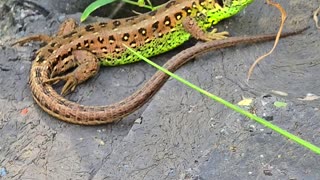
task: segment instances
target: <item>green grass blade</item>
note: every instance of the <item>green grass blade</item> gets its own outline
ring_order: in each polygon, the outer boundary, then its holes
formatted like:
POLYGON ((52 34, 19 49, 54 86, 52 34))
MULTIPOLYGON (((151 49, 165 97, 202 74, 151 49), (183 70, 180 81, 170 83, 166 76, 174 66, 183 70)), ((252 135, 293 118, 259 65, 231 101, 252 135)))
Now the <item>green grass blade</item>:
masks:
POLYGON ((227 101, 204 90, 200 88, 186 80, 171 72, 139 54, 129 47, 123 44, 123 45, 140 58, 145 61, 149 64, 169 75, 173 78, 203 94, 231 109, 263 125, 268 128, 272 129, 274 131, 295 142, 301 145, 319 155, 320 155, 320 148, 307 141, 304 140, 286 131, 262 118, 259 117, 249 112, 244 110, 238 106, 234 105, 227 101))
MULTIPOLYGON (((101 7, 111 3, 117 0, 96 0, 87 7, 82 14, 80 19, 82 23, 85 19, 87 19, 90 14, 97 9, 101 7)), ((124 2, 134 5, 138 6, 152 10, 154 10, 161 6, 158 6, 154 7, 149 5, 143 4, 141 1, 141 0, 137 2, 129 0, 121 0, 124 2)), ((149 3, 151 2, 149 1, 148 1, 149 3)))
POLYGON ((99 8, 107 4, 109 4, 117 0, 96 0, 87 7, 82 14, 80 19, 82 23, 93 11, 94 11, 99 8))

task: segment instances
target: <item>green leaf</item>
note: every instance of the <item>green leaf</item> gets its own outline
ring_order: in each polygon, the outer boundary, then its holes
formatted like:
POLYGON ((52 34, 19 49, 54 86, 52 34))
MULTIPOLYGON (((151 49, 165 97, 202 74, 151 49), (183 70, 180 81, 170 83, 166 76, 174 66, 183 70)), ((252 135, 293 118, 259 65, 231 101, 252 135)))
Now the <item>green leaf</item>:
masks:
POLYGON ((82 23, 93 11, 94 11, 102 6, 107 5, 105 4, 109 4, 117 0, 96 0, 96 1, 92 3, 86 8, 82 14, 80 19, 82 23))
POLYGON ((140 7, 145 5, 145 1, 143 0, 138 0, 138 3, 140 7))
POLYGON ((278 101, 276 101, 275 103, 274 101, 274 106, 276 106, 278 108, 286 107, 287 105, 287 103, 278 101))

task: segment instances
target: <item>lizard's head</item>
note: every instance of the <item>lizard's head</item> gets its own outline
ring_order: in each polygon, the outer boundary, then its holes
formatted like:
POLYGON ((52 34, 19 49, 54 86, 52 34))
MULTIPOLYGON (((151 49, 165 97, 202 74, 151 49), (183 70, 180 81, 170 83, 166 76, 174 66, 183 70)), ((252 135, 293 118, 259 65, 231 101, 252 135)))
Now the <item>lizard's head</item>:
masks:
POLYGON ((255 0, 216 0, 211 2, 213 2, 213 4, 212 8, 208 8, 206 12, 207 19, 204 25, 203 26, 204 28, 208 28, 209 23, 211 25, 209 26, 216 24, 220 21, 224 19, 228 18, 238 13, 255 0))

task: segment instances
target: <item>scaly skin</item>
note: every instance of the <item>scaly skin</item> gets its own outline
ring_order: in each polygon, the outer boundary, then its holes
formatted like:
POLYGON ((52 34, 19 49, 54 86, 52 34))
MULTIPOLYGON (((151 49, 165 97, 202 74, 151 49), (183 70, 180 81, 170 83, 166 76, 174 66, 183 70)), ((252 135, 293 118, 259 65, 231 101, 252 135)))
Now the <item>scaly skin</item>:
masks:
MULTIPOLYGON (((192 36, 202 40, 211 40, 224 38, 226 33, 206 33, 205 30, 223 19, 227 18, 236 14, 254 0, 224 0, 221 5, 221 1, 209 0, 172 0, 156 11, 130 18, 120 19, 88 25, 71 30, 61 30, 58 36, 53 38, 49 37, 39 38, 41 36, 36 36, 25 39, 17 43, 24 43, 30 40, 45 40, 48 44, 37 52, 36 58, 31 67, 30 82, 31 91, 35 100, 39 106, 51 115, 64 121, 77 124, 92 125, 110 123, 120 119, 136 110, 146 102, 161 86, 167 78, 167 76, 155 76, 141 89, 127 98, 117 103, 107 106, 85 106, 70 101, 57 94, 50 84, 62 80, 67 81, 62 91, 63 94, 74 90, 76 85, 83 82, 98 72, 100 65, 112 66, 130 63, 140 60, 123 47, 123 43, 131 47, 146 57, 150 57, 167 51, 178 46, 189 39, 192 36), (63 76, 59 76, 72 67, 77 67, 73 72, 63 76)), ((239 40, 224 41, 210 46, 210 48, 228 46, 251 39, 249 38, 237 39, 239 40)), ((168 68, 173 71, 179 67, 179 66, 168 68)), ((186 62, 189 58, 185 57, 182 61, 186 62)))

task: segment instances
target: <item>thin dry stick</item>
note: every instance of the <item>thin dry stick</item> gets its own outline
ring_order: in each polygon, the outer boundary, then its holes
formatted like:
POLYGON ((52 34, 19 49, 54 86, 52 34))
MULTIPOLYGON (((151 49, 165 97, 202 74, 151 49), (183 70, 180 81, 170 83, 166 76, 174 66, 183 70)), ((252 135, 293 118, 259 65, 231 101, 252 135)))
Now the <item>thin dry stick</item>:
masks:
POLYGON ((313 18, 315 22, 315 24, 318 29, 320 29, 319 21, 318 16, 320 13, 320 5, 318 9, 314 11, 313 18))
POLYGON ((251 66, 248 72, 247 78, 247 82, 248 82, 255 67, 258 63, 266 57, 270 55, 273 52, 277 45, 279 41, 281 33, 283 29, 285 20, 286 20, 287 14, 285 10, 284 10, 280 4, 273 2, 271 1, 273 0, 266 0, 267 4, 274 6, 274 7, 278 8, 281 13, 281 22, 278 33, 277 34, 273 48, 267 53, 263 55, 256 59, 254 63, 251 66))

